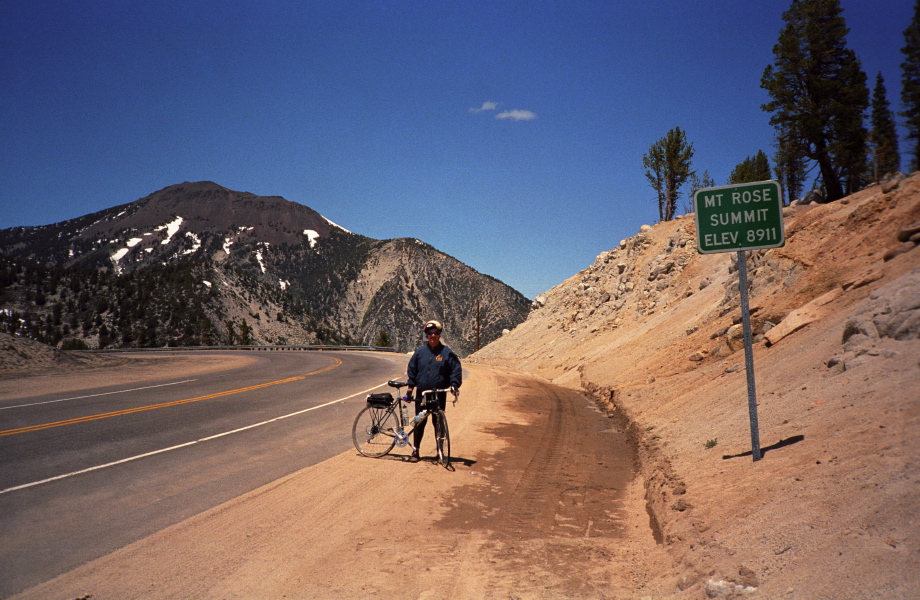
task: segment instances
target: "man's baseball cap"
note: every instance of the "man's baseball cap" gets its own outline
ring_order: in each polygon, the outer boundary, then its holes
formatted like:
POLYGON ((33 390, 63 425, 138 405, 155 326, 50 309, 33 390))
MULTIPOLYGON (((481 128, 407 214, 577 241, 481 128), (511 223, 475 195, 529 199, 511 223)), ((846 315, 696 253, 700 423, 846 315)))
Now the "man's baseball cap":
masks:
POLYGON ((425 323, 423 330, 426 332, 431 329, 437 329, 439 332, 443 330, 443 328, 440 322, 436 320, 430 320, 425 323))

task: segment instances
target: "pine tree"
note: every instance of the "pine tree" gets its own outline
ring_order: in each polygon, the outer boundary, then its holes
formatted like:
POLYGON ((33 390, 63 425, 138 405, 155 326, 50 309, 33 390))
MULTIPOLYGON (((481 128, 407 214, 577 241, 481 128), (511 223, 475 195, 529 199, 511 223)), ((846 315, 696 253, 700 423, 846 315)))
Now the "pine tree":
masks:
POLYGON ((760 149, 754 157, 748 157, 734 168, 729 177, 728 184, 732 184, 747 183, 770 180, 772 177, 768 159, 765 153, 760 149))
POLYGON ((900 170, 900 158, 895 121, 888 102, 882 74, 878 73, 872 99, 870 140, 871 140, 873 160, 872 178, 877 182, 883 176, 900 170))
POLYGON ((659 214, 659 222, 665 222, 665 204, 664 181, 665 161, 663 145, 660 140, 652 146, 647 154, 643 156, 643 165, 646 169, 645 174, 652 188, 656 191, 659 214))
POLYGON ((689 196, 692 197, 695 192, 701 189, 705 189, 711 187, 715 187, 715 182, 707 170, 705 170, 700 178, 695 171, 690 175, 689 182, 689 196))
POLYGON ((709 174, 708 170, 704 170, 701 178, 696 172, 691 173, 688 183, 689 187, 689 191, 688 194, 689 200, 684 206, 684 211, 687 215, 694 211, 693 200, 694 195, 698 190, 715 187, 715 181, 709 174))
POLYGON ((252 328, 248 324, 244 319, 241 319, 239 325, 239 330, 238 341, 240 345, 248 346, 253 344, 252 328))
POLYGON ((914 16, 908 28, 904 31, 905 45, 901 50, 905 57, 902 67, 902 85, 901 98, 903 109, 900 115, 906 118, 906 125, 908 132, 908 139, 914 141, 914 147, 911 155, 910 170, 920 169, 920 0, 915 3, 914 16))
POLYGON ((787 203, 794 199, 798 198, 803 189, 805 181, 807 175, 805 153, 799 140, 781 128, 777 134, 775 143, 776 151, 774 158, 774 168, 776 177, 784 191, 784 198, 787 203))
POLYGON ((658 196, 659 218, 661 222, 668 221, 674 218, 680 188, 694 172, 691 168, 691 162, 694 152, 693 144, 687 142, 686 135, 678 126, 668 132, 666 136, 654 143, 647 154, 643 156, 643 164, 646 169, 646 176, 658 196))
POLYGON ((767 155, 762 150, 758 150, 757 154, 752 158, 752 182, 772 180, 772 174, 767 155))
POLYGON ((865 174, 867 132, 863 124, 863 118, 869 104, 869 94, 864 73, 854 52, 846 47, 847 29, 838 0, 793 0, 791 7, 782 16, 786 23, 773 50, 776 62, 766 67, 760 84, 773 99, 761 107, 772 114, 770 121, 779 134, 789 137, 786 149, 802 152, 805 158, 816 162, 830 202, 856 190, 865 174))
POLYGON ((382 347, 384 348, 393 346, 388 332, 384 330, 380 330, 378 333, 373 345, 376 347, 382 347))
POLYGON ((729 175, 726 183, 730 185, 732 184, 743 183, 749 181, 748 174, 751 168, 750 157, 747 157, 743 162, 736 165, 729 175))

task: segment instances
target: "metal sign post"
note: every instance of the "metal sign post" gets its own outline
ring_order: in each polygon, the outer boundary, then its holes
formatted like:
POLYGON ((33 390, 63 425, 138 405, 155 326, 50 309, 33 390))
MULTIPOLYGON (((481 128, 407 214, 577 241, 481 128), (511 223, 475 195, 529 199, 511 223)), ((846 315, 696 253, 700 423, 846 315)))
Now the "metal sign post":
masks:
POLYGON ((747 382, 749 415, 753 461, 761 460, 761 452, 759 438, 759 431, 753 357, 752 338, 750 319, 746 259, 746 251, 740 249, 737 253, 737 262, 739 277, 739 289, 741 297, 741 302, 747 382))
POLYGON ((749 412, 753 461, 761 459, 749 305, 746 257, 747 250, 781 247, 785 243, 782 212, 782 193, 778 182, 767 181, 702 189, 694 193, 694 203, 698 251, 703 254, 736 251, 744 340, 749 412))

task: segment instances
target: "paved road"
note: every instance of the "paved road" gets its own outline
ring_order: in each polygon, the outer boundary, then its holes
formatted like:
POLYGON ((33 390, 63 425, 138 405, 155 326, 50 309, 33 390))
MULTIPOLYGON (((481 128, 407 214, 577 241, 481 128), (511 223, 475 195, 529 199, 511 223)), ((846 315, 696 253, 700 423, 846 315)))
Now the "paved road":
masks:
MULTIPOLYGON (((336 352, 254 353, 255 363, 233 370, 175 379, 165 372, 163 380, 61 394, 9 399, 0 402, 0 597, 6 597, 272 481, 347 450, 351 446, 350 431, 352 421, 368 390, 404 373, 405 359, 398 355, 336 352)), ((190 353, 190 361, 202 354, 190 353)))

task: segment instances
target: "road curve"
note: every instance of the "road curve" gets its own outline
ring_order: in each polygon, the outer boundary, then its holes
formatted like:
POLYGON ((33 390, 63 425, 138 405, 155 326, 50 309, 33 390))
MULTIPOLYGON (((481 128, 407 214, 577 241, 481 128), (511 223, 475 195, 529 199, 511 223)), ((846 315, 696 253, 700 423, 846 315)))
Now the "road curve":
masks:
MULTIPOLYGON (((386 353, 342 352, 252 353, 242 360, 233 352, 232 368, 199 373, 187 367, 180 373, 167 368, 134 382, 130 365, 115 377, 88 388, 68 390, 60 384, 49 394, 33 389, 17 396, 10 381, 0 403, 0 568, 0 598, 8 596, 277 479, 341 453, 350 446, 349 427, 364 394, 405 372, 405 357, 386 353)), ((206 363, 221 359, 220 353, 189 353, 185 361, 206 363)), ((146 367, 163 358, 153 355, 133 361, 146 367)), ((162 364, 170 365, 183 358, 176 352, 162 364)))

